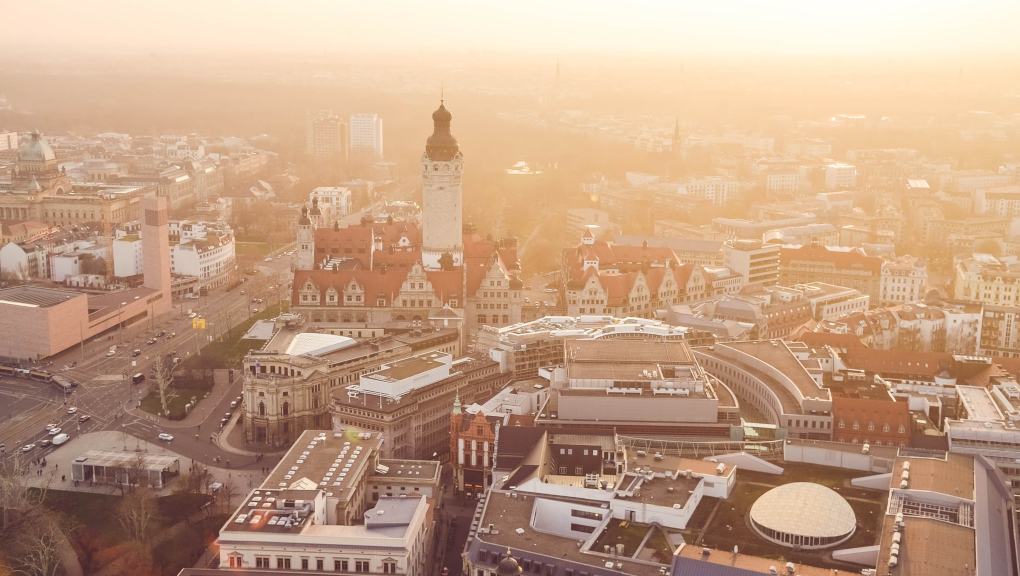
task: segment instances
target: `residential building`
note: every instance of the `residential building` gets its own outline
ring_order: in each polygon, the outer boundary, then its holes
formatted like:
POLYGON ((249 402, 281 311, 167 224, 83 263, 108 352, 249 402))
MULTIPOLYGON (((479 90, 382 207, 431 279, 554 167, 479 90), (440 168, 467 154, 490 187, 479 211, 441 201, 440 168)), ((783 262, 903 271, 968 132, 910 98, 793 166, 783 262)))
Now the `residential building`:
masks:
POLYGON ((985 305, 981 324, 980 341, 978 353, 986 356, 1010 358, 1020 358, 1020 307, 1015 306, 1005 306, 985 305))
POLYGON ((884 261, 881 268, 881 278, 879 290, 879 305, 885 306, 917 301, 922 299, 927 287, 927 269, 924 261, 916 257, 904 256, 897 259, 884 261))
POLYGON ((722 247, 723 257, 723 265, 742 277, 744 285, 755 284, 772 285, 780 283, 780 259, 781 255, 780 246, 776 244, 766 244, 759 240, 727 240, 722 247))
POLYGON ((567 232, 579 237, 583 234, 585 229, 591 228, 597 238, 606 239, 613 236, 623 228, 617 224, 611 222, 609 212, 593 208, 573 208, 566 211, 566 228, 567 232))
POLYGON ((828 189, 851 189, 856 187, 856 168, 854 165, 845 163, 834 163, 825 165, 825 187, 828 189))
POLYGON ((10 150, 14 150, 18 148, 18 134, 19 133, 5 130, 0 130, 0 151, 10 150))
POLYGON ((342 119, 334 116, 327 116, 316 120, 312 124, 313 158, 316 166, 322 170, 329 177, 335 179, 343 178, 346 174, 349 158, 349 151, 347 139, 347 126, 342 119))
POLYGON ((349 121, 349 149, 352 162, 364 162, 370 164, 383 160, 383 120, 376 114, 362 113, 351 115, 349 121))
POLYGON ((316 187, 309 195, 310 202, 322 212, 322 224, 328 227, 332 227, 333 223, 353 212, 352 193, 347 187, 316 187))
POLYGON ((334 116, 332 110, 319 110, 306 112, 306 125, 305 129, 306 135, 306 152, 313 155, 315 151, 315 122, 334 116))
POLYGON ((986 254, 977 253, 964 258, 954 258, 956 275, 954 287, 954 295, 957 299, 983 303, 994 306, 1020 306, 1020 263, 1015 256, 1006 256, 999 258, 986 254))
POLYGON ((819 282, 856 289, 869 296, 871 303, 876 304, 880 300, 883 259, 878 257, 868 256, 861 248, 809 245, 802 246, 792 245, 782 246, 779 256, 779 283, 788 286, 802 283, 819 282))

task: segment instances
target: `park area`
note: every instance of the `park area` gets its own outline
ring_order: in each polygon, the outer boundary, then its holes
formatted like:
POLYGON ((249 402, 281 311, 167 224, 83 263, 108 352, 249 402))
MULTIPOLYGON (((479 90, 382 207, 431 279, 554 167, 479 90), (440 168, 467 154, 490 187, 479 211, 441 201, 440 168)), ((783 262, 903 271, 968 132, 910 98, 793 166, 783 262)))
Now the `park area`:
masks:
POLYGON ((192 566, 214 540, 226 517, 209 495, 189 493, 174 494, 158 498, 144 497, 138 491, 124 497, 93 493, 48 490, 43 500, 43 506, 50 511, 67 536, 86 575, 100 573, 112 576, 123 574, 176 574, 183 568, 192 566), (149 506, 151 516, 143 527, 126 522, 128 507, 149 506))
MULTIPOLYGON (((213 371, 217 369, 239 369, 245 357, 251 349, 257 350, 265 344, 264 340, 241 339, 243 335, 259 320, 272 319, 281 312, 281 306, 269 306, 233 328, 219 338, 203 347, 201 355, 192 355, 180 363, 174 370, 174 382, 172 386, 175 396, 168 402, 169 414, 165 416, 172 420, 181 420, 203 400, 213 387, 213 371)), ((141 409, 149 413, 162 416, 162 405, 158 391, 153 385, 153 390, 141 400, 141 409)))
POLYGON ((780 563, 791 562, 835 568, 850 573, 859 572, 860 566, 832 560, 831 550, 868 546, 877 544, 881 520, 888 495, 886 491, 859 488, 849 485, 853 478, 870 475, 864 472, 795 463, 782 463, 784 474, 777 475, 738 469, 736 485, 729 499, 704 498, 683 533, 687 543, 724 550, 733 550, 735 545, 741 553, 773 559, 780 563), (810 551, 781 547, 760 538, 752 529, 748 520, 751 507, 757 499, 772 488, 792 482, 812 482, 828 487, 840 494, 852 507, 857 520, 856 532, 849 540, 828 550, 810 551))

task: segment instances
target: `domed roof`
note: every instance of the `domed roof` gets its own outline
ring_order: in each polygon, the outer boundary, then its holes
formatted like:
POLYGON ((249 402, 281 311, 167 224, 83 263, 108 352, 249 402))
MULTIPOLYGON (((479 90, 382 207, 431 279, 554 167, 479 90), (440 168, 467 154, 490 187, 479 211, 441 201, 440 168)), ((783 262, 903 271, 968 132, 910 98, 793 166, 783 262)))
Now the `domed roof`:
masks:
POLYGON ((511 556, 509 549, 508 549, 506 557, 501 560, 498 564, 495 572, 496 576, 518 576, 523 572, 517 561, 511 556))
POLYGON ((33 162, 43 162, 55 160, 56 156, 52 149, 41 136, 37 129, 31 133, 29 137, 22 145, 19 152, 19 160, 33 162))
POLYGON ((432 115, 434 123, 434 133, 428 138, 426 146, 426 154, 430 160, 446 161, 451 160, 455 157, 459 150, 458 144, 456 138, 451 134, 450 124, 452 119, 452 115, 445 107, 442 102, 440 106, 432 115))

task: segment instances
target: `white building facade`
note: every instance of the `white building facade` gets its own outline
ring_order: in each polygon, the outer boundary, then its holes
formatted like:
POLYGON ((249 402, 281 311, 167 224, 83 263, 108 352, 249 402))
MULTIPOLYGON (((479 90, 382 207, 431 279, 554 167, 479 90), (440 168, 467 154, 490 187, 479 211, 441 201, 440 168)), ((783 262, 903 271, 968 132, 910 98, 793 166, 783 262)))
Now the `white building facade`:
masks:
POLYGON ((376 162, 383 159, 383 120, 376 114, 363 113, 350 115, 349 132, 349 149, 352 157, 364 157, 376 162))

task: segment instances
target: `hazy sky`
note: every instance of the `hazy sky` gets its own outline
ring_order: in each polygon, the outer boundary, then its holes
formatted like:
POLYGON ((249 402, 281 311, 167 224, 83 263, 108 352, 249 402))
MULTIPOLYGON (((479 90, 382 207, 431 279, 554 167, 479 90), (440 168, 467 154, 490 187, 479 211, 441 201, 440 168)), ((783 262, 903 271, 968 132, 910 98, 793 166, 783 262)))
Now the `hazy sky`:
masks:
POLYGON ((17 52, 59 52, 182 53, 211 49, 230 52, 307 52, 391 49, 398 52, 412 49, 521 50, 531 52, 620 52, 834 54, 1020 52, 1020 0, 859 0, 855 1, 815 0, 760 1, 602 0, 363 0, 176 0, 169 2, 146 0, 45 1, 0 0, 0 11, 6 24, 0 38, 0 48, 17 52))

